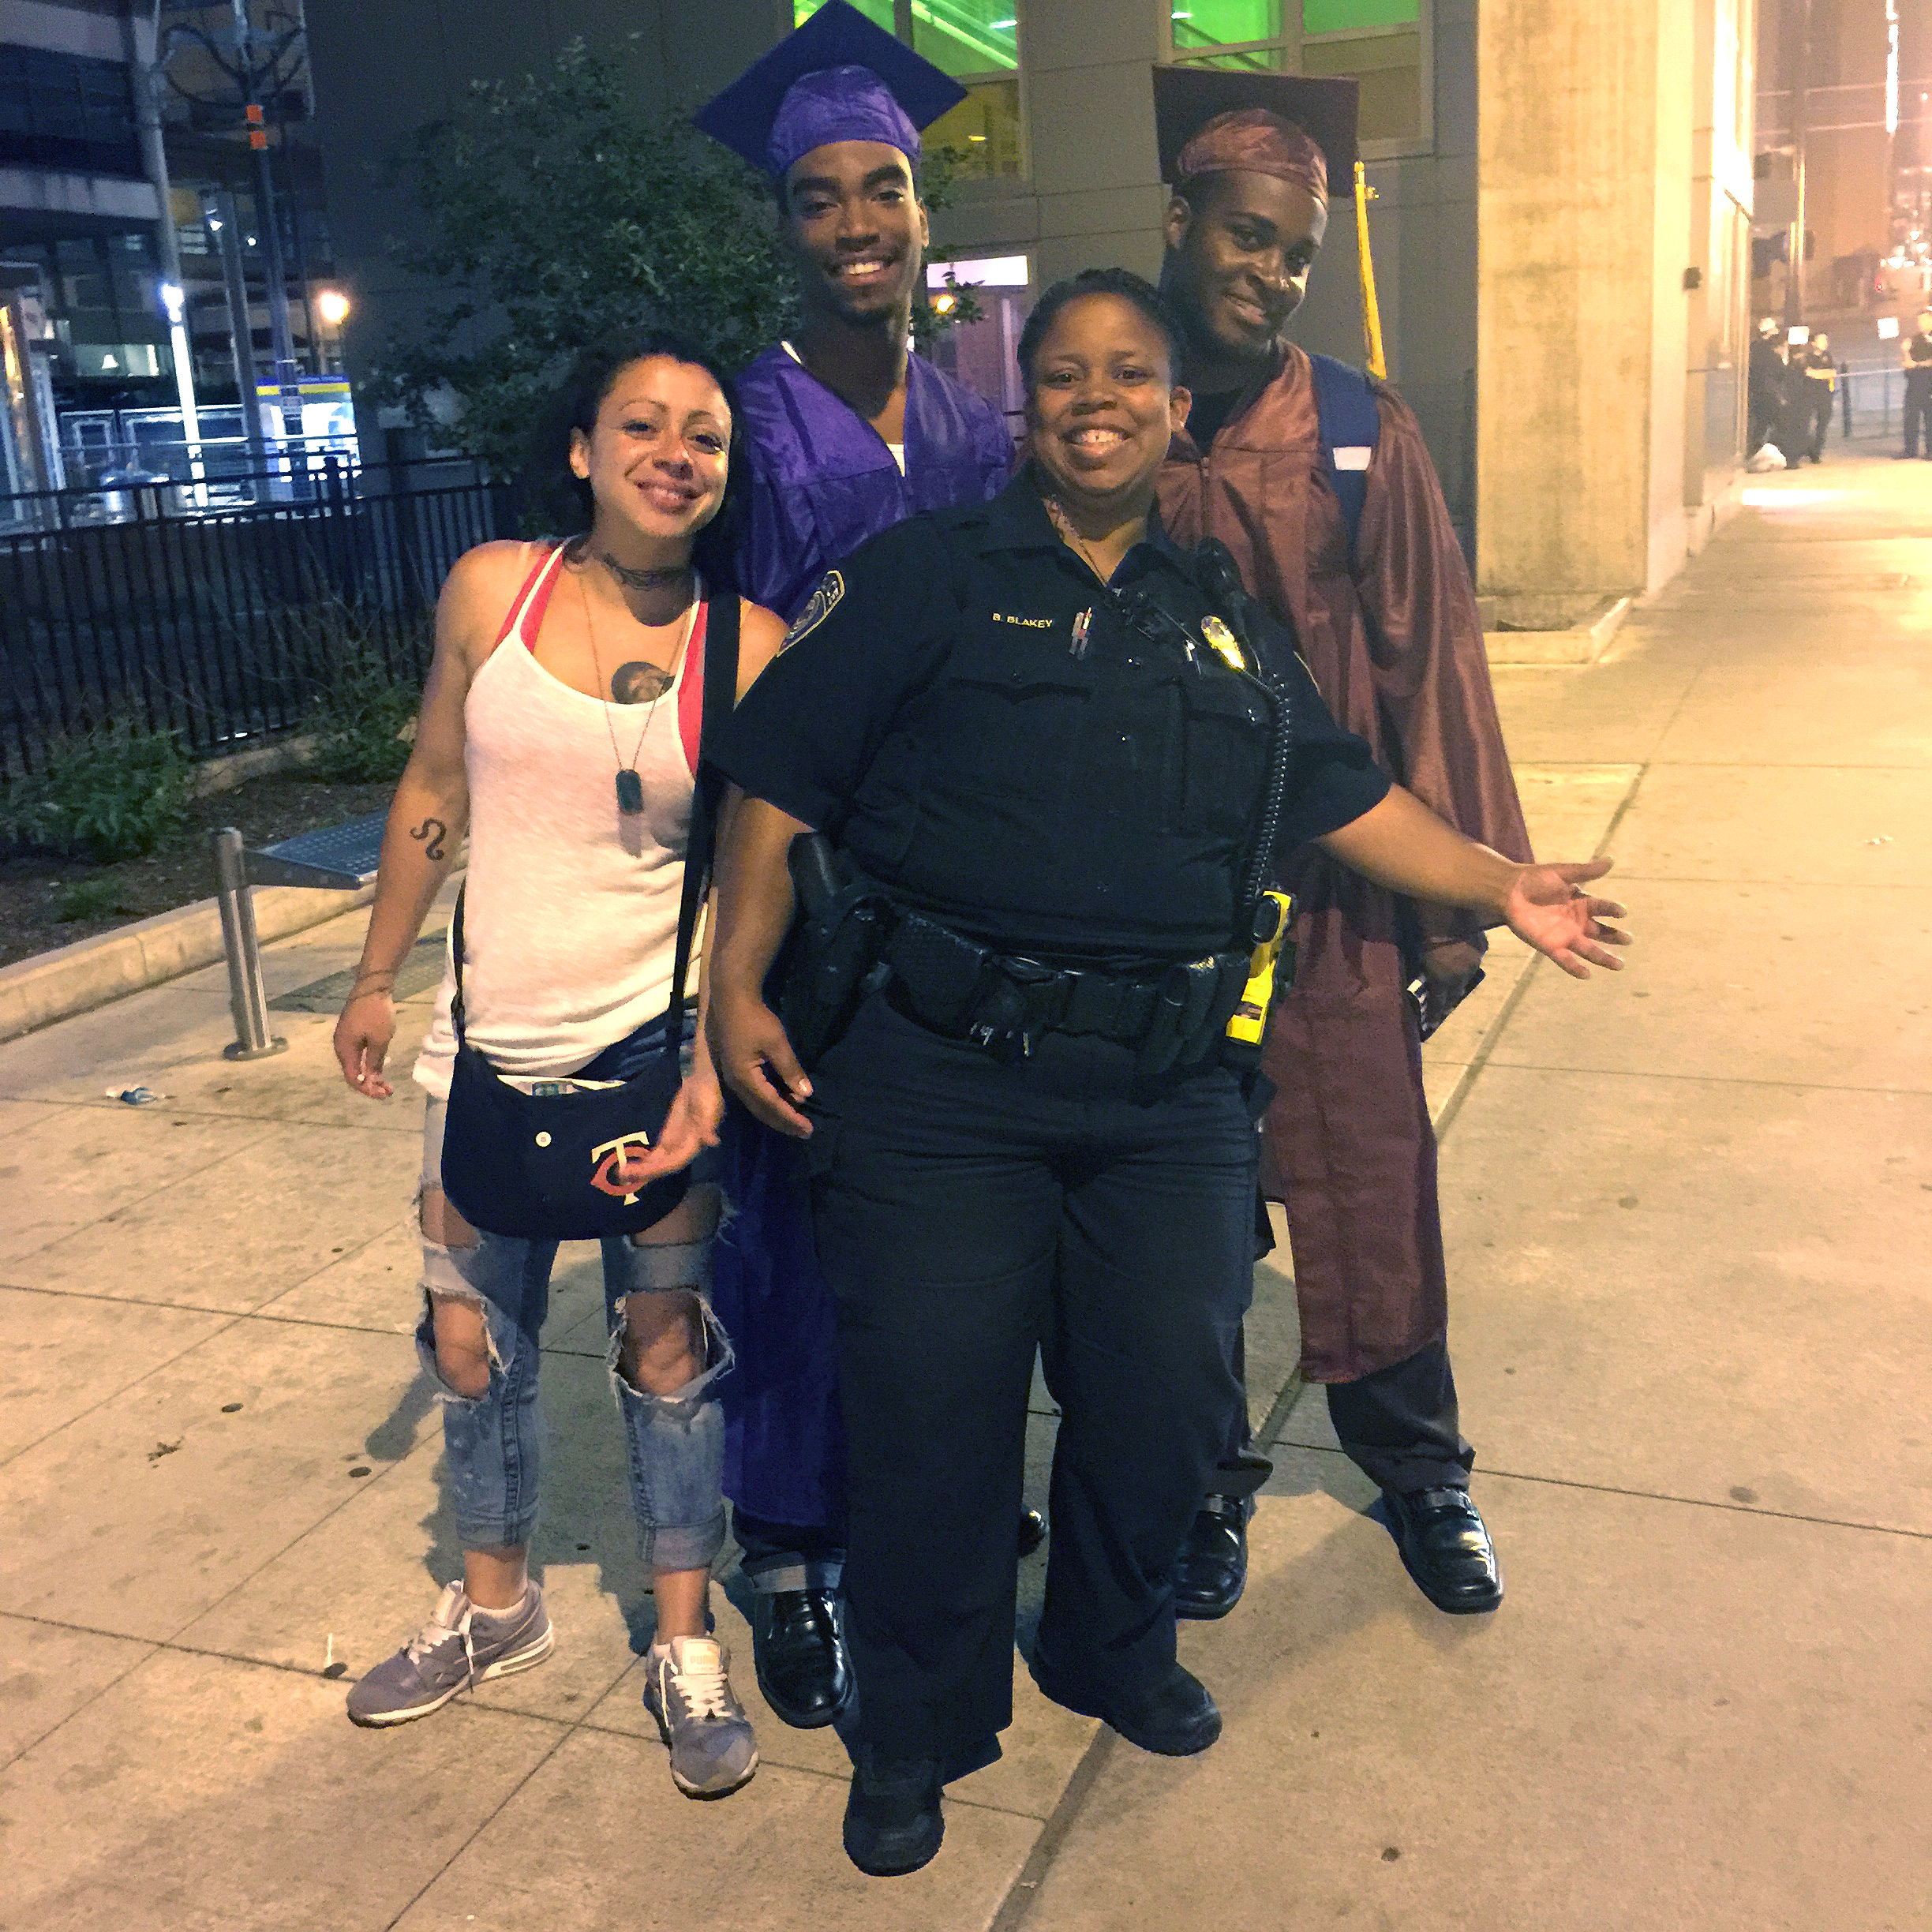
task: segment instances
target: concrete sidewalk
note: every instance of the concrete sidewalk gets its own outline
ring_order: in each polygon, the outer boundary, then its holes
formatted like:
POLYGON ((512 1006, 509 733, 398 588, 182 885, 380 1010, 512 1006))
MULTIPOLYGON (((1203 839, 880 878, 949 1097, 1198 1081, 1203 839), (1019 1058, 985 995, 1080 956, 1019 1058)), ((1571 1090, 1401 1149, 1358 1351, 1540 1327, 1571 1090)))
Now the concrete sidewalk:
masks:
MULTIPOLYGON (((1500 945, 1488 985, 1432 1043, 1460 1385, 1511 1597, 1493 1619, 1441 1617, 1410 1586, 1314 1392, 1294 1385, 1292 1298, 1277 1269, 1259 1271, 1252 1404, 1278 1443, 1243 1608, 1182 1641, 1228 1715, 1225 1739, 1200 1760, 1156 1760, 1020 1690, 1005 1762, 953 1788, 943 1855, 910 1880, 865 1881, 838 1848, 845 1765, 833 1738, 785 1731, 758 1707, 732 1582, 718 1606, 760 1728, 760 1775, 724 1805, 680 1799, 641 1703, 635 1653, 650 1630, 604 1369, 593 1250, 567 1256, 545 1342, 557 1454, 537 1552, 561 1636, 554 1661, 391 1735, 358 1732, 342 1717, 343 1685, 413 1631, 458 1559, 436 1480, 440 1431, 414 1365, 416 1089, 372 1106, 334 1077, 326 1014, 278 1013, 286 1057, 233 1066, 219 966, 0 1047, 0 1928, 155 1930, 736 1926, 1268 1932, 1339 1924, 1402 1932, 1921 1932, 1932 1920, 1926 1807, 1932 1585, 1932 1028, 1923 981, 1932 913, 1932 466, 1841 462, 1762 481, 1720 538, 1590 667, 1501 672, 1498 686, 1539 848, 1555 856, 1611 848, 1642 943, 1628 974, 1582 987, 1500 945), (136 1111, 101 1096, 140 1080, 170 1099, 136 1111)), ((271 995, 352 963, 359 914, 269 950, 271 995)), ((1039 1405, 1035 1492, 1054 1422, 1039 1405)), ((402 1064, 428 1013, 409 1005, 402 1064)))

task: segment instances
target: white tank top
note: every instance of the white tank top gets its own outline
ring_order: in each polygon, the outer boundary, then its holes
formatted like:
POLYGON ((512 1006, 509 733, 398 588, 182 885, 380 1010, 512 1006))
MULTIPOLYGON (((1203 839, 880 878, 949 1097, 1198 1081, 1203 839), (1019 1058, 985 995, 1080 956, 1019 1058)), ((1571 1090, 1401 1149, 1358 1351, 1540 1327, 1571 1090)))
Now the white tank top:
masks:
MULTIPOLYGON (((466 1035, 501 1074, 523 1078, 567 1076, 664 1011, 669 993, 701 723, 706 605, 701 601, 676 681, 644 721, 639 706, 607 706, 563 683, 537 662, 535 640, 565 554, 560 545, 541 553, 465 700, 466 765, 470 798, 470 856, 464 905, 466 1035), (626 760, 644 734, 637 766, 646 802, 641 814, 619 812, 612 729, 626 760)), ((455 1050, 451 1017, 454 964, 447 962, 432 1021, 414 1076, 435 1098, 447 1099, 455 1050)))

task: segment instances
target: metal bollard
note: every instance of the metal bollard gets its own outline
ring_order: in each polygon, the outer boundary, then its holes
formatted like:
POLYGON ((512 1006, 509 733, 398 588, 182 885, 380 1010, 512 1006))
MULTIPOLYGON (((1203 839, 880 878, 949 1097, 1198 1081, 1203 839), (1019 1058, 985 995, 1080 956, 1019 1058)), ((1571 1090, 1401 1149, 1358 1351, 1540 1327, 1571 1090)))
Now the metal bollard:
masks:
POLYGON ((246 874, 243 840, 239 830, 227 827, 215 833, 213 841, 219 909, 237 1038, 223 1050, 225 1057, 236 1061, 270 1056, 286 1050, 286 1040, 271 1035, 250 886, 246 874))

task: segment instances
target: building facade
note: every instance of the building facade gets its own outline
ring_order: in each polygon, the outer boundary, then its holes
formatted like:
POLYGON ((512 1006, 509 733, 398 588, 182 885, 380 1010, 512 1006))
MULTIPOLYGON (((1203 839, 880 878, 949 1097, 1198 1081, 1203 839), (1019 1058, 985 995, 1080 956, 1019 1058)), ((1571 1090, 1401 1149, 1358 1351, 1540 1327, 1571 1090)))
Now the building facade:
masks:
POLYGON ((238 36, 233 6, 173 0, 0 0, 0 285, 15 292, 27 355, 38 364, 62 425, 66 462, 12 477, 14 485, 86 481, 88 470, 137 459, 136 443, 152 431, 157 447, 182 437, 166 284, 180 285, 197 395, 237 417, 241 384, 219 210, 229 211, 253 373, 271 378, 279 354, 313 371, 326 365, 333 344, 313 299, 332 268, 299 0, 250 0, 249 43, 238 36), (250 100, 260 110, 260 156, 250 140, 250 100))
POLYGON ((1878 339, 1870 329, 1846 326, 1881 314, 1908 317, 1932 290, 1932 171, 1926 167, 1926 129, 1932 123, 1932 13, 1908 0, 1762 0, 1759 23, 1754 304, 1792 324, 1830 324, 1844 342, 1876 351, 1878 339))
MULTIPOLYGON (((1358 77, 1373 247, 1389 374, 1417 411, 1482 589, 1503 621, 1567 620, 1606 597, 1652 588, 1709 531, 1741 462, 1756 0, 1630 0, 1617 9, 1582 9, 1559 0, 861 0, 862 10, 959 78, 968 99, 928 135, 957 158, 949 204, 934 218, 935 257, 979 286, 987 320, 949 337, 941 354, 984 392, 1012 406, 1011 346, 1030 299, 1057 277, 1095 263, 1158 271, 1163 207, 1149 70, 1171 61, 1358 77)), ((701 13, 664 0, 473 0, 457 23, 424 0, 316 0, 309 33, 339 263, 364 319, 402 318, 415 294, 384 253, 384 238, 409 232, 410 210, 373 186, 374 166, 416 126, 452 109, 470 80, 506 78, 545 66, 575 36, 621 64, 647 114, 693 107, 814 9, 818 0, 717 0, 701 13)), ((1355 227, 1339 182, 1336 215, 1294 334, 1307 346, 1364 360, 1355 227)))

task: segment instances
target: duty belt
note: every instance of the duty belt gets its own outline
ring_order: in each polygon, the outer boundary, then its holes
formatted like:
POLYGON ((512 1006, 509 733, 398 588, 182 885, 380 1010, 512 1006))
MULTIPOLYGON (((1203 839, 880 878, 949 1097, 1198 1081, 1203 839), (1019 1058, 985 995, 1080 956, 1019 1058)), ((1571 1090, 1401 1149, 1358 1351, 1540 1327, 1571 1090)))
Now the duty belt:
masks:
POLYGON ((1015 1061, 1030 1056, 1039 1039, 1051 1032, 1096 1036, 1138 1049, 1139 1071, 1148 1076, 1202 1059, 1218 1046, 1248 979, 1250 956, 1247 950, 1222 953, 1164 968, 1155 976, 1109 974, 1095 969, 1057 968, 1026 957, 996 953, 919 913, 901 910, 882 949, 898 1003, 915 1019, 938 1032, 972 1040, 997 1058, 1015 1061))

